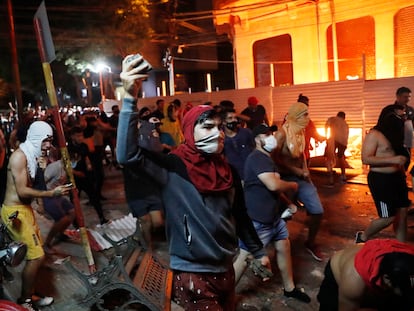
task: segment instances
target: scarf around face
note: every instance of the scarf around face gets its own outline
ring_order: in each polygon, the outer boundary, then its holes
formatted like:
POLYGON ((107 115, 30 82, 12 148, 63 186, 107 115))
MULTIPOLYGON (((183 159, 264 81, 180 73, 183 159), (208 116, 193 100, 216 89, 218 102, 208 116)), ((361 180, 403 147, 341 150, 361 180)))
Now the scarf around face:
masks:
POLYGON ((212 110, 212 107, 205 105, 200 105, 189 110, 185 115, 182 121, 182 129, 185 141, 170 153, 177 155, 184 163, 187 169, 187 172, 191 181, 200 193, 211 193, 223 191, 230 189, 233 183, 233 178, 230 167, 224 158, 222 154, 205 154, 201 152, 196 148, 194 138, 194 131, 195 123, 201 114, 206 111, 212 110))
POLYGON ((308 106, 302 103, 298 102, 289 107, 288 113, 286 117, 286 121, 283 125, 286 135, 286 140, 287 146, 293 158, 298 158, 303 155, 305 147, 305 139, 304 130, 309 122, 309 118, 300 118, 308 112, 308 106))
POLYGON ((25 154, 27 162, 27 168, 30 175, 33 180, 35 177, 37 166, 37 160, 42 154, 41 146, 43 141, 47 138, 53 136, 53 131, 50 125, 43 121, 34 121, 30 126, 28 130, 26 140, 18 146, 20 150, 25 154))

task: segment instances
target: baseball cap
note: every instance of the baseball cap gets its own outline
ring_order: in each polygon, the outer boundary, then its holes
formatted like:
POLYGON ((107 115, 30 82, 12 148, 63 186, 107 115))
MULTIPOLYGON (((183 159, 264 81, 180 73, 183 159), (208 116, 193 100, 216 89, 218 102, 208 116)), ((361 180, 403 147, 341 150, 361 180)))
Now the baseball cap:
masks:
POLYGON ((252 132, 253 132, 253 136, 256 137, 256 136, 261 134, 265 134, 269 132, 274 132, 278 130, 278 128, 276 125, 268 126, 268 125, 263 123, 255 127, 252 132))
POLYGON ((259 103, 258 99, 254 96, 252 96, 248 98, 248 104, 251 105, 255 106, 259 103))

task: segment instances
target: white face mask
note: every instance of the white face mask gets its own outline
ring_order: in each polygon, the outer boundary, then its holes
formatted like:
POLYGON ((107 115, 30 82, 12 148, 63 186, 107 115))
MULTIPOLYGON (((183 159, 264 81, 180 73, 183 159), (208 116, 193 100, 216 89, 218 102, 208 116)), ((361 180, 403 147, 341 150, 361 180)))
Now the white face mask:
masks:
POLYGON ((196 148, 202 152, 208 154, 219 153, 223 150, 219 142, 220 140, 220 132, 217 128, 217 130, 207 136, 202 138, 196 142, 195 143, 196 148))
POLYGON ((276 138, 272 135, 268 135, 270 136, 266 136, 263 140, 265 144, 264 143, 263 149, 268 152, 270 153, 271 152, 277 147, 277 142, 276 138))

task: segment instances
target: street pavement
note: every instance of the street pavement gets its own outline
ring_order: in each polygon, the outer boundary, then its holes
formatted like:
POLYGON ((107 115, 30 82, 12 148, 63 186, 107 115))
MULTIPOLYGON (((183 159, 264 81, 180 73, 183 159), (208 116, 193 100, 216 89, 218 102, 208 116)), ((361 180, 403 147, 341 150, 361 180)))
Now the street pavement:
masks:
MULTIPOLYGON (((349 169, 347 173, 349 180, 347 184, 340 183, 338 176, 335 186, 331 188, 326 186, 328 179, 324 168, 311 168, 312 179, 317 187, 325 212, 321 228, 317 238, 318 243, 325 257, 323 262, 316 261, 305 251, 304 242, 307 236, 306 221, 306 213, 301 207, 288 223, 290 235, 294 277, 297 286, 303 288, 308 293, 312 300, 308 305, 283 296, 283 289, 279 271, 275 262, 274 251, 269 250, 272 259, 274 276, 270 281, 264 283, 254 275, 250 268, 245 272, 236 288, 237 296, 237 310, 260 310, 264 311, 275 310, 318 310, 319 306, 316 299, 319 287, 323 277, 323 272, 327 261, 334 252, 354 243, 355 231, 362 230, 368 225, 369 221, 377 216, 373 202, 366 183, 366 178, 361 168, 349 169)), ((70 272, 61 262, 63 258, 69 258, 74 267, 85 274, 89 273, 86 257, 83 249, 79 242, 70 241, 56 244, 57 253, 46 258, 37 281, 37 288, 40 293, 55 297, 54 305, 41 310, 74 311, 90 310, 79 304, 88 291, 77 276, 70 272)), ((108 199, 102 202, 106 219, 118 219, 128 214, 123 191, 123 181, 121 172, 112 167, 105 167, 106 175, 103 194, 108 199)), ((94 229, 99 222, 94 209, 87 204, 87 199, 82 195, 81 200, 86 226, 94 229)), ((11 270, 15 277, 14 281, 5 283, 5 287, 10 296, 15 299, 19 296, 20 288, 20 273, 23 265, 11 270)), ((112 249, 102 251, 92 251, 98 271, 108 265, 109 260, 114 253, 112 249)), ((49 218, 36 212, 36 216, 44 238, 53 223, 49 218)), ((155 254, 168 261, 166 242, 157 242, 155 254)), ((388 238, 393 237, 392 228, 388 228, 377 237, 388 238)), ((412 220, 409 215, 409 225, 408 240, 413 242, 414 232, 411 226, 412 220)))

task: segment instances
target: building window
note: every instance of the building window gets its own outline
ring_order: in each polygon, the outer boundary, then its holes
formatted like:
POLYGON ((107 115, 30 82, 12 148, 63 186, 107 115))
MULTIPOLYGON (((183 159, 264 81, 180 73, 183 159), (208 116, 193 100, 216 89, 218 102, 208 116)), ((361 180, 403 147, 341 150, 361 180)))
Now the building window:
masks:
POLYGON ((363 54, 365 57, 366 79, 371 80, 376 78, 375 43, 375 23, 372 17, 369 16, 336 23, 336 30, 338 58, 334 59, 333 43, 332 36, 332 25, 328 27, 327 32, 328 71, 330 81, 335 80, 334 65, 336 61, 338 64, 339 80, 363 78, 363 54))
POLYGON ((274 86, 289 85, 293 84, 292 46, 290 35, 287 34, 278 36, 262 40, 256 41, 253 46, 254 67, 255 77, 255 87, 272 85, 273 81, 274 86))
POLYGON ((394 45, 395 77, 414 76, 414 63, 413 44, 412 44, 414 33, 414 21, 413 17, 414 11, 414 6, 410 6, 400 10, 395 14, 394 19, 394 27, 395 31, 394 36, 394 45))

